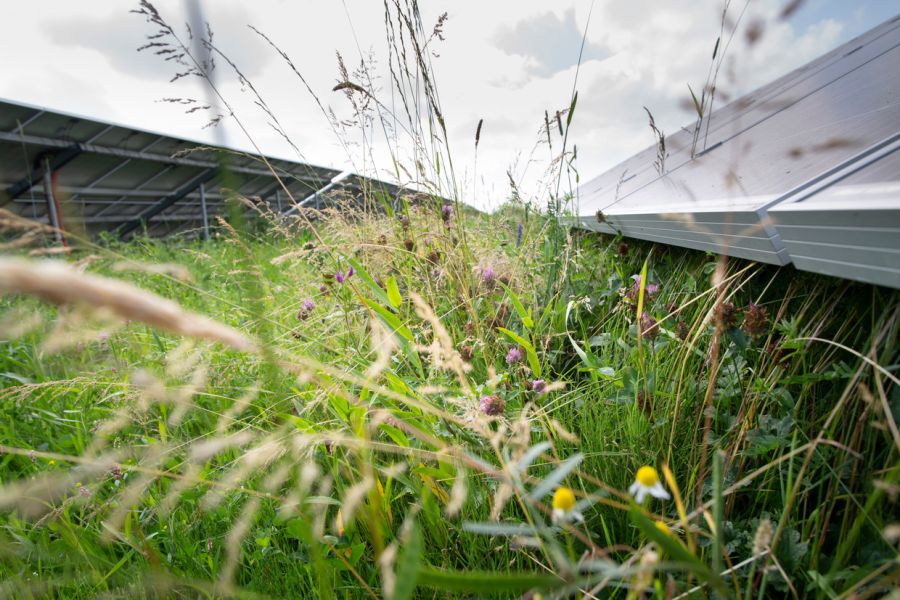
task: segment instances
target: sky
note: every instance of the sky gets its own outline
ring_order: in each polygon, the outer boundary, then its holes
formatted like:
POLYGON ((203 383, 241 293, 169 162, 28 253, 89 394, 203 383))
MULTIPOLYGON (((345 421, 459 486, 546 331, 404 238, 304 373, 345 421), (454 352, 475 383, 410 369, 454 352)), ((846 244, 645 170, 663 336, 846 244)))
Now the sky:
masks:
MULTIPOLYGON (((364 136, 352 126, 338 137, 324 114, 331 110, 341 120, 353 116, 347 97, 331 89, 339 82, 338 51, 352 72, 365 56, 384 107, 398 106, 391 90, 382 1, 370 0, 199 0, 218 47, 234 62, 279 119, 293 146, 268 124, 268 117, 255 105, 247 86, 220 59, 215 80, 253 141, 231 119, 206 129, 209 114, 191 112, 162 98, 207 97, 198 77, 170 83, 175 67, 150 52, 136 52, 155 28, 130 10, 138 7, 138 0, 42 0, 30 3, 0 1, 0 21, 7 23, 0 45, 4 77, 0 78, 0 97, 172 135, 251 150, 254 144, 266 154, 393 179, 392 154, 413 173, 413 141, 402 136, 390 144, 377 126, 364 136), (287 64, 249 25, 268 35, 290 58, 314 94, 287 64)), ((510 196, 510 177, 524 200, 546 203, 550 165, 561 149, 557 138, 549 148, 542 130, 545 114, 568 108, 573 88, 579 92, 567 146, 578 148, 574 165, 583 184, 654 142, 643 106, 652 111, 660 129, 670 132, 691 123, 688 87, 702 89, 722 20, 723 0, 421 0, 426 31, 446 12, 443 37, 428 44, 434 76, 446 125, 454 174, 462 200, 484 209, 496 208, 510 196), (484 122, 476 153, 475 132, 480 119, 484 122)), ((900 12, 892 0, 806 0, 788 20, 777 17, 789 0, 729 0, 728 21, 737 24, 717 88, 735 98, 811 60, 900 12), (745 32, 753 24, 764 24, 759 42, 748 45, 745 32)), ((157 0, 152 3, 180 34, 189 19, 185 0, 157 0)))

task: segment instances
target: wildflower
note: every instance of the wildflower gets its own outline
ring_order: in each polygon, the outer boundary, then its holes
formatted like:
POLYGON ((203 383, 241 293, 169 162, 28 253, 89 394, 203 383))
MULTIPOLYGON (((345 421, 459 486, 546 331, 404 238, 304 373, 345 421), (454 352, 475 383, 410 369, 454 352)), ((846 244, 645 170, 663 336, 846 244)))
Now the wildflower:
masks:
POLYGON ((757 337, 765 333, 768 327, 768 310, 754 303, 750 303, 744 310, 744 318, 742 326, 743 331, 750 337, 757 337))
POLYGON ((110 468, 110 474, 114 480, 119 481, 125 476, 121 468, 117 463, 110 468))
POLYGON ((552 500, 553 516, 555 520, 562 520, 574 507, 576 502, 574 494, 572 490, 566 487, 559 487, 555 492, 552 500))
POLYGON ((672 535, 671 529, 669 527, 664 521, 656 520, 654 524, 657 529, 664 534, 668 536, 672 535))
POLYGON ((654 399, 653 394, 644 390, 640 390, 638 393, 637 400, 638 407, 647 417, 651 416, 654 399))
POLYGON ((469 334, 473 333, 475 329, 475 325, 473 321, 472 320, 468 320, 464 326, 464 331, 468 334, 469 334))
POLYGON ((629 247, 627 243, 623 242, 619 244, 617 249, 618 253, 621 257, 626 257, 628 253, 629 247))
MULTIPOLYGON (((633 302, 637 302, 639 295, 641 286, 642 278, 641 276, 637 276, 634 281, 633 284, 626 293, 626 297, 633 302)), ((660 285, 655 283, 650 283, 645 286, 644 294, 647 299, 651 298, 660 291, 660 285)))
POLYGON ((502 398, 497 395, 488 395, 480 398, 480 409, 482 413, 488 416, 496 416, 502 414, 505 409, 505 404, 502 398))
POLYGON ((413 251, 415 247, 415 242, 411 239, 408 238, 404 240, 404 245, 407 251, 413 251))
POLYGON ((105 344, 108 340, 109 336, 108 332, 104 331, 100 331, 98 334, 98 340, 101 344, 105 344))
POLYGON ((437 249, 433 249, 427 254, 426 259, 431 263, 436 264, 441 260, 441 254, 437 249))
POLYGON ((545 379, 536 379, 531 381, 530 386, 531 384, 531 391, 532 391, 538 394, 543 394, 546 390, 547 385, 545 379))
POLYGON ((656 498, 665 500, 670 498, 669 494, 663 487, 660 481, 658 472, 653 466, 643 466, 637 471, 634 483, 629 488, 629 493, 634 496, 638 504, 642 503, 648 494, 656 498))
POLYGON ((496 279, 496 275, 492 267, 488 266, 481 269, 481 278, 484 285, 489 289, 493 287, 496 279))
POLYGON ((382 246, 386 246, 388 241, 387 242, 387 237, 385 234, 381 234, 378 239, 378 243, 382 246))
POLYGON ((351 266, 348 271, 345 277, 345 278, 349 279, 351 277, 355 274, 355 271, 353 267, 351 266))
POLYGON ((445 223, 449 223, 453 212, 453 207, 447 203, 442 206, 442 219, 445 223))
POLYGON ((523 225, 519 222, 517 229, 517 237, 516 246, 517 248, 521 246, 522 239, 523 235, 523 225))
POLYGON ((640 318, 640 325, 641 337, 652 340, 656 338, 659 332, 659 329, 656 320, 645 311, 640 318))
POLYGON ((312 299, 308 298, 303 301, 303 302, 297 316, 298 320, 305 320, 309 317, 310 313, 314 310, 316 306, 315 302, 312 299))
POLYGON ((519 348, 514 346, 508 352, 505 359, 507 365, 513 365, 520 362, 522 359, 522 353, 519 348))
POLYGON ((334 278, 339 284, 343 284, 344 282, 344 277, 339 271, 335 274, 334 278))
POLYGON ((721 314, 722 322, 726 329, 730 329, 736 326, 738 309, 732 302, 724 302, 721 306, 721 314))
POLYGON ((676 328, 676 334, 679 339, 683 341, 686 340, 689 334, 689 326, 685 320, 682 319, 677 322, 676 328))
POLYGON ((311 241, 309 241, 304 244, 303 249, 306 250, 311 250, 315 249, 315 244, 311 241))
POLYGON ((473 357, 474 353, 474 348, 470 345, 464 345, 460 347, 459 352, 462 359, 466 361, 471 361, 473 357))
POLYGON ((400 223, 403 229, 406 230, 409 228, 410 222, 408 216, 404 215, 403 214, 400 218, 400 223))
POLYGON ((575 511, 576 501, 573 491, 566 487, 558 487, 554 494, 552 501, 552 522, 559 523, 566 521, 583 521, 585 516, 576 510, 575 511))
POLYGON ((91 492, 88 488, 83 485, 79 485, 79 494, 84 497, 88 497, 91 496, 91 492))

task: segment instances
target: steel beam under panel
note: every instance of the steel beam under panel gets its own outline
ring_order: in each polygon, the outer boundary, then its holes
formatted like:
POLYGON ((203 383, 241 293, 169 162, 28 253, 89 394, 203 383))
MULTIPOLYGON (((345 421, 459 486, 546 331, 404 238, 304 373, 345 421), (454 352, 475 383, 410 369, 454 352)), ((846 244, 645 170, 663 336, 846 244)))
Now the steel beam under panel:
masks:
POLYGON ((120 237, 123 237, 136 229, 195 190, 201 185, 213 179, 218 173, 217 169, 210 168, 202 172, 196 177, 173 193, 163 198, 158 202, 143 212, 136 218, 118 227, 117 232, 120 237))

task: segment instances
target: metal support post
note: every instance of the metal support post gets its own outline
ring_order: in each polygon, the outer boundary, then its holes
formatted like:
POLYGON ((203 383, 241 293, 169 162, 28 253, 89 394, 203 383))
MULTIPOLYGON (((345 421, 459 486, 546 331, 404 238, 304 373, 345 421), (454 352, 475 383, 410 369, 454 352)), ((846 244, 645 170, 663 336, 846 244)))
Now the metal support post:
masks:
POLYGON ((43 178, 43 185, 47 207, 48 218, 50 224, 54 229, 54 233, 57 243, 62 243, 62 236, 60 228, 60 222, 53 190, 52 179, 52 171, 49 159, 45 159, 43 178))
POLYGON ((203 238, 205 241, 209 241, 209 226, 205 190, 205 184, 201 182, 199 189, 199 194, 202 216, 203 238))

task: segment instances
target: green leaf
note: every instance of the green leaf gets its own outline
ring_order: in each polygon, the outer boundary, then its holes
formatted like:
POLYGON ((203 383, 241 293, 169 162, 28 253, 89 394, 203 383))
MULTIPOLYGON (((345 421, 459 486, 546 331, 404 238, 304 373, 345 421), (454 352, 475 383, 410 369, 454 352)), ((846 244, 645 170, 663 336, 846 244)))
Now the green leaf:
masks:
POLYGON ((539 500, 548 494, 557 487, 568 475, 573 470, 583 461, 585 455, 578 453, 573 455, 564 461, 532 490, 530 497, 535 500, 539 500))
POLYGON ((358 261, 352 258, 347 259, 355 271, 365 283, 370 290, 381 303, 385 305, 390 304, 390 300, 385 292, 375 281, 361 265, 358 261))
POLYGON ((463 530, 472 533, 507 537, 520 536, 536 536, 537 532, 535 528, 523 523, 476 522, 463 522, 463 530))
POLYGON ((545 441, 532 446, 520 459, 515 466, 517 472, 524 474, 533 462, 535 460, 544 452, 552 448, 552 443, 545 441))
POLYGON ((514 306, 516 311, 525 327, 529 330, 533 329, 534 324, 533 320, 516 294, 509 288, 505 285, 501 283, 502 286, 507 293, 514 306))
POLYGON ((423 367, 416 351, 410 344, 414 339, 412 332, 406 327, 394 313, 370 299, 363 297, 362 301, 379 315, 380 318, 400 336, 398 340, 409 361, 416 369, 420 376, 424 377, 423 367))
POLYGON ((567 121, 566 128, 568 129, 572 121, 578 97, 578 92, 576 91, 572 99, 567 117, 567 121))
POLYGON ((526 572, 504 574, 482 571, 447 571, 428 566, 420 568, 418 576, 418 585, 440 590, 446 592, 466 592, 481 593, 506 592, 524 592, 534 588, 545 589, 551 589, 564 586, 566 582, 555 576, 526 572))
POLYGON ((400 308, 402 301, 402 297, 395 277, 392 274, 387 280, 386 284, 387 288, 387 296, 391 305, 395 308, 400 308))
POLYGON ((400 319, 391 311, 368 298, 362 298, 363 303, 367 305, 379 315, 384 321, 390 327, 398 334, 408 341, 413 343, 414 339, 411 331, 407 327, 401 323, 400 319))
POLYGON ((728 589, 723 579, 692 553, 674 537, 662 531, 644 515, 637 505, 632 502, 629 512, 629 517, 648 539, 659 547, 667 556, 670 562, 674 562, 683 569, 690 572, 719 591, 728 596, 728 589))
POLYGON ((703 109, 694 92, 689 83, 688 86, 691 95, 692 101, 698 116, 702 118, 703 114, 703 109))
POLYGON ((396 563, 396 582, 389 600, 407 600, 413 597, 415 590, 422 560, 423 539, 418 527, 414 525, 409 539, 403 544, 396 563))
POLYGON ((499 331, 524 348, 526 352, 526 356, 532 371, 536 377, 541 377, 541 366, 534 348, 531 343, 514 332, 501 327, 497 329, 499 331))

